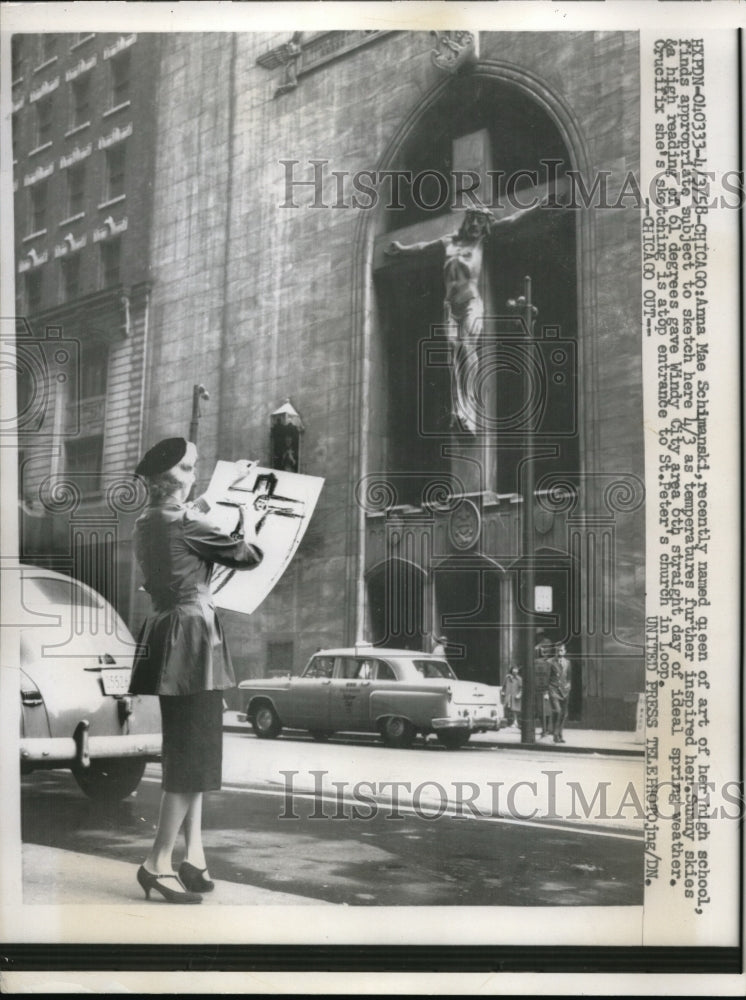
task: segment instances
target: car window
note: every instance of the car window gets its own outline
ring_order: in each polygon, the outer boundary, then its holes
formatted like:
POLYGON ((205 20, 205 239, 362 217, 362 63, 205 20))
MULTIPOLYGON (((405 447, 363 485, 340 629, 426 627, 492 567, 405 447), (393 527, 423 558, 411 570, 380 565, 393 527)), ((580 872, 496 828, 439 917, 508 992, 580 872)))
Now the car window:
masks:
POLYGON ((103 601, 94 594, 85 590, 71 580, 59 580, 54 578, 42 576, 24 576, 24 584, 28 583, 32 586, 24 586, 23 598, 25 607, 32 609, 41 605, 34 590, 39 590, 49 602, 71 608, 75 605, 88 608, 103 608, 103 601))
POLYGON ((366 661, 353 657, 339 657, 339 668, 337 672, 337 676, 344 679, 354 679, 358 677, 361 669, 366 661))
POLYGON ((314 657, 308 665, 303 675, 305 677, 321 677, 328 678, 332 676, 334 662, 332 657, 314 657))
POLYGON ((389 664, 382 661, 377 661, 377 669, 376 680, 389 680, 394 681, 397 679, 393 669, 389 664))
POLYGON ((441 678, 456 679, 456 676, 446 661, 434 660, 422 660, 418 659, 412 661, 419 674, 426 678, 441 678))

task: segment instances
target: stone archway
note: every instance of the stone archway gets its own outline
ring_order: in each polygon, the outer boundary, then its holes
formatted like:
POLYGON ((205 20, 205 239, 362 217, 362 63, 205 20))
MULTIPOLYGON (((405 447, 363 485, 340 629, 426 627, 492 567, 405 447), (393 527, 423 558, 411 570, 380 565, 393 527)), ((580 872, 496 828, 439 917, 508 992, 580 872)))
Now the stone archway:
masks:
POLYGON ((500 685, 510 665, 513 638, 513 603, 511 578, 495 560, 474 554, 465 560, 462 556, 454 556, 441 561, 433 570, 436 629, 444 634, 448 640, 446 650, 449 662, 459 677, 493 685, 500 685))
POLYGON ((421 567, 406 559, 389 558, 371 569, 366 577, 368 601, 368 637, 375 645, 406 649, 429 650, 426 591, 427 587, 427 575, 421 567))

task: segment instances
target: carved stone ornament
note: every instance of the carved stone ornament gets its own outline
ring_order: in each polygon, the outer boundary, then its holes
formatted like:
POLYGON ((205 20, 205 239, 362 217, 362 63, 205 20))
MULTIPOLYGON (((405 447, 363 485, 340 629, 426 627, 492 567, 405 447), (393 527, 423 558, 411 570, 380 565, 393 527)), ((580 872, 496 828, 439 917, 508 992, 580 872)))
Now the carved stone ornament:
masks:
POLYGON ((303 32, 294 32, 290 40, 264 54, 257 59, 257 63, 265 69, 274 69, 278 67, 284 67, 281 81, 273 96, 278 97, 295 89, 298 85, 297 76, 297 65, 302 53, 302 46, 303 32))
POLYGON ((459 506, 452 513, 449 522, 449 534, 451 543, 456 550, 463 551, 469 550, 476 544, 481 532, 481 516, 479 510, 471 500, 463 500, 459 506))
POLYGON ((436 48, 432 50, 431 57, 435 66, 448 73, 454 73, 463 67, 472 66, 476 63, 479 54, 478 50, 479 46, 478 34, 468 31, 431 31, 430 34, 435 36, 436 48))

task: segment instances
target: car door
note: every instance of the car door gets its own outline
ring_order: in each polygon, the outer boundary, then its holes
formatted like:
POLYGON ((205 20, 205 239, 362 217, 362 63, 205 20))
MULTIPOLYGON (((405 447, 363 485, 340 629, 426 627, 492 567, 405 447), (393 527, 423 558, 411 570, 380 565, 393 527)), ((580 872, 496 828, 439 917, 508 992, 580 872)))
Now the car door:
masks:
POLYGON ((339 731, 353 731, 368 732, 374 729, 370 720, 369 702, 372 681, 375 675, 375 661, 372 657, 358 656, 339 656, 337 660, 331 686, 330 697, 330 728, 339 731))
POLYGON ((289 691, 289 711, 283 721, 285 725, 322 732, 334 729, 330 724, 330 698, 334 661, 333 657, 313 657, 300 677, 292 678, 289 691))

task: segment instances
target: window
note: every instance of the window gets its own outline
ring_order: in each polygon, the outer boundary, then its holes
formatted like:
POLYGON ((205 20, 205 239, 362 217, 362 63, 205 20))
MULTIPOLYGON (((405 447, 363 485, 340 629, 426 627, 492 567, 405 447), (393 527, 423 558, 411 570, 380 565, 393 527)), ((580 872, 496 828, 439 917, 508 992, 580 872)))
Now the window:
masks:
POLYGON ((293 659, 294 650, 292 641, 269 641, 267 644, 267 675, 286 674, 292 673, 293 659))
POLYGON ((11 43, 12 71, 12 82, 22 78, 23 42, 22 38, 18 36, 13 36, 11 43))
POLYGON ((18 159, 20 136, 20 117, 18 113, 12 113, 12 151, 14 160, 18 159))
POLYGON ((102 287, 106 288, 120 283, 121 277, 121 239, 119 237, 105 241, 101 245, 101 275, 102 287))
POLYGON ((26 307, 30 313, 34 313, 40 309, 42 300, 42 272, 37 270, 26 273, 25 279, 26 307))
POLYGON ((86 168, 85 164, 78 164, 67 169, 67 213, 70 217, 78 215, 84 212, 85 204, 85 180, 86 168))
POLYGON ((303 676, 309 678, 318 677, 329 678, 332 676, 334 663, 333 657, 321 656, 323 657, 314 657, 309 664, 303 676))
POLYGON ((24 605, 32 610, 38 610, 48 614, 50 609, 36 600, 34 589, 39 590, 49 602, 69 608, 74 605, 87 608, 103 608, 103 600, 100 596, 84 589, 71 580, 59 580, 55 578, 39 576, 31 576, 24 574, 23 578, 24 600, 24 605), (30 590, 26 601, 26 589, 30 590), (33 586, 27 588, 30 582, 33 586))
POLYGON ((106 178, 105 201, 109 201, 119 197, 125 193, 125 162, 126 144, 121 142, 106 151, 106 178))
POLYGON ((44 145, 52 140, 52 96, 47 96, 37 101, 35 106, 37 119, 36 120, 37 129, 36 140, 36 145, 40 146, 44 145))
POLYGON ((108 349, 105 345, 98 343, 89 343, 82 348, 80 359, 80 371, 78 380, 79 398, 84 399, 105 395, 107 387, 108 365, 108 349))
POLYGON ((85 73, 73 81, 72 89, 71 128, 75 128, 80 127, 89 122, 90 116, 90 73, 85 73))
POLYGON ((30 188, 30 203, 31 233, 36 233, 45 229, 47 204, 47 181, 43 180, 38 182, 30 188))
POLYGON ((78 485, 83 495, 99 493, 101 489, 101 480, 103 449, 103 435, 68 441, 66 445, 66 475, 78 485))
POLYGON ((80 287, 80 253, 74 253, 60 259, 61 283, 61 293, 64 301, 70 301, 78 296, 80 287))
POLYGON ((129 50, 126 50, 110 60, 111 74, 111 107, 116 107, 129 100, 130 76, 131 63, 129 50))
POLYGON ((41 42, 41 62, 45 63, 55 57, 57 48, 57 34, 46 33, 42 35, 41 42))
POLYGON ((420 674, 426 678, 444 678, 455 679, 456 677, 450 667, 445 661, 427 660, 422 660, 418 659, 413 661, 415 667, 420 674))

